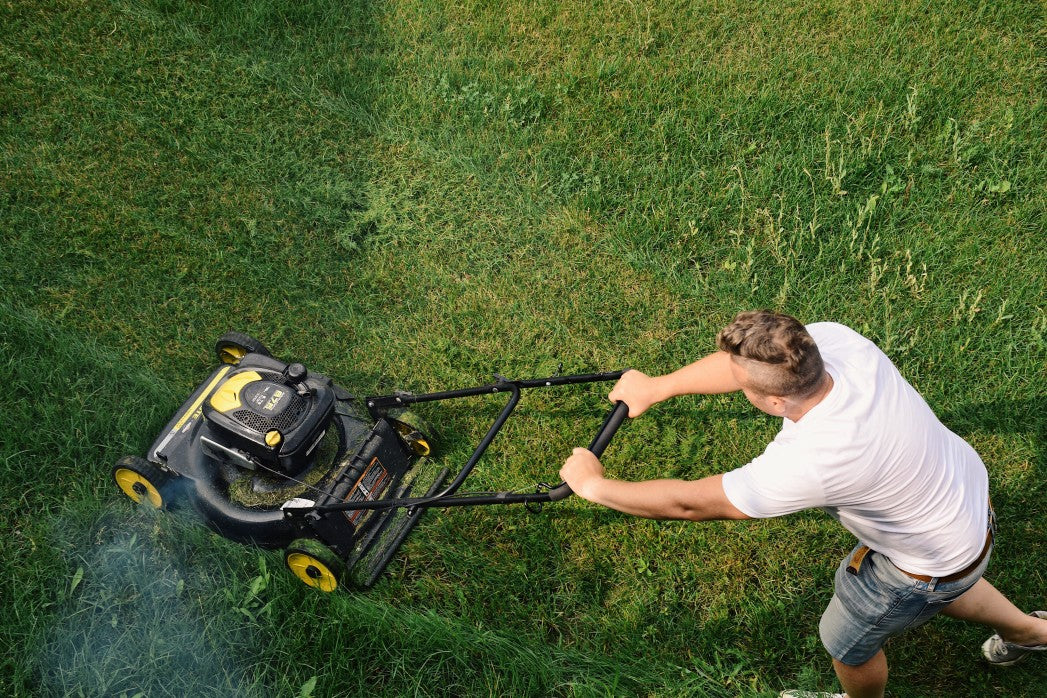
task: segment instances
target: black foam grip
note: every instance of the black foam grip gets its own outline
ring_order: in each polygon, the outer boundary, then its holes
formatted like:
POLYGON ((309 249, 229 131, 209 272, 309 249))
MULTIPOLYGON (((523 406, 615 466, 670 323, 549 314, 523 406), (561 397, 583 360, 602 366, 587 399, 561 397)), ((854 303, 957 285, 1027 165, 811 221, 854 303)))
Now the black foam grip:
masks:
MULTIPOLYGON (((615 434, 628 415, 629 408, 626 403, 618 401, 609 413, 602 426, 588 448, 597 458, 601 457, 615 434)), ((559 501, 571 495, 573 492, 568 484, 563 483, 552 489, 548 493, 549 501, 559 501)))

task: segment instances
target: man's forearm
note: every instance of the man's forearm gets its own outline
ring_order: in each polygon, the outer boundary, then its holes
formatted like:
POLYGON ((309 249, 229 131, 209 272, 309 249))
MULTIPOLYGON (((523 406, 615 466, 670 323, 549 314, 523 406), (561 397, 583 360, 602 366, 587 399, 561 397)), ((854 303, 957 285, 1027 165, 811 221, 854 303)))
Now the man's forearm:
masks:
POLYGON ((723 490, 721 474, 694 481, 666 479, 634 482, 609 479, 601 477, 589 479, 577 494, 588 500, 628 514, 654 519, 674 519, 698 521, 716 519, 742 519, 749 518, 730 503, 723 490))
POLYGON ((662 400, 681 395, 698 394, 715 394, 732 392, 742 389, 730 370, 730 355, 721 351, 709 355, 674 372, 655 378, 662 400))

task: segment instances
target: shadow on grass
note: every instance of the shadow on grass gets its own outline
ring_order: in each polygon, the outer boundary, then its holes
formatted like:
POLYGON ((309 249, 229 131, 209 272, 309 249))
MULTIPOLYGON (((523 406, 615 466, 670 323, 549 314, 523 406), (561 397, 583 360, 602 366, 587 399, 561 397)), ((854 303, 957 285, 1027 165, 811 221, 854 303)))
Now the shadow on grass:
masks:
POLYGON ((971 403, 943 413, 940 418, 948 427, 961 436, 965 436, 977 431, 982 431, 999 434, 1032 434, 1036 450, 1035 465, 1041 471, 1047 463, 1047 394, 1017 400, 998 400, 980 403, 971 403))
MULTIPOLYGON (((996 487, 992 493, 994 505, 999 513, 1005 513, 1013 505, 1022 506, 1035 495, 1042 492, 1047 481, 1047 444, 1047 395, 1039 395, 1024 399, 1012 400, 1005 399, 965 405, 941 414, 941 421, 960 436, 965 437, 981 432, 1002 436, 1015 435, 1031 437, 1033 452, 1031 477, 1023 478, 1023 489, 996 487)), ((991 455, 981 454, 991 474, 994 466, 991 455)))

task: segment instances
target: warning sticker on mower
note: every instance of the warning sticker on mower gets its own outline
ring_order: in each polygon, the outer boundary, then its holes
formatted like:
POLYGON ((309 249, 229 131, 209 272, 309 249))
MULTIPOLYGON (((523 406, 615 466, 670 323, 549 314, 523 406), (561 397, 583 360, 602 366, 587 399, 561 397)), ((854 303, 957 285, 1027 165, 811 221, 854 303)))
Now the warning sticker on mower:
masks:
MULTIPOLYGON (((367 468, 360 477, 346 498, 345 502, 371 501, 377 498, 389 478, 388 472, 376 456, 371 461, 367 468)), ((356 510, 344 513, 351 523, 355 523, 367 510, 356 510)))

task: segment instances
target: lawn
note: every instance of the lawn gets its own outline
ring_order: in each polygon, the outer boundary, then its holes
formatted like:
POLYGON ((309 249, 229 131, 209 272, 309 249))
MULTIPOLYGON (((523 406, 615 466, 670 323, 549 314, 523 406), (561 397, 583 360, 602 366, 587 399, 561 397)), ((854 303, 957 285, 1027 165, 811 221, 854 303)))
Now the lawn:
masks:
MULTIPOLYGON (((767 522, 690 524, 633 519, 572 498, 533 513, 520 506, 430 510, 374 588, 320 595, 293 578, 278 556, 211 535, 186 513, 137 509, 114 486, 109 471, 119 456, 141 453, 212 366, 214 339, 232 328, 258 337, 282 358, 301 361, 361 394, 483 385, 496 373, 515 378, 630 368, 665 373, 714 349, 714 335, 738 310, 772 306, 804 319, 843 321, 878 342, 951 429, 968 439, 985 458, 1002 531, 988 577, 1025 609, 1045 608, 1047 401, 1047 123, 1042 2, 602 2, 101 0, 0 3, 0 361, 7 376, 0 447, 0 647, 0 694, 22 696, 773 696, 784 687, 832 689, 837 683, 816 635, 836 564, 853 542, 831 519, 814 511, 767 522)), ((698 477, 731 469, 758 454, 778 426, 734 395, 674 400, 623 426, 603 459, 621 478, 698 477)), ((468 490, 521 489, 552 479, 571 447, 587 444, 607 407, 605 385, 531 392, 467 483, 468 490)), ((942 618, 889 644, 892 696, 1043 696, 1047 664, 1036 659, 1010 671, 985 667, 978 650, 987 630, 942 618)), ((503 405, 496 397, 420 409, 437 430, 437 464, 460 466, 503 405)))

